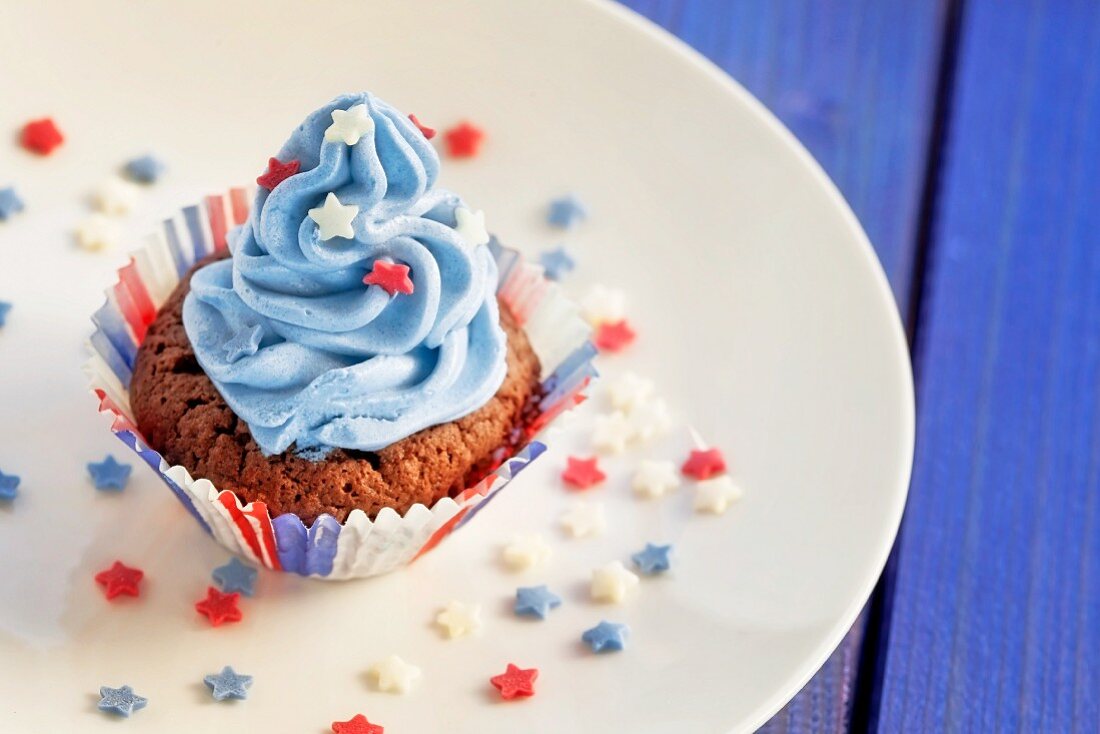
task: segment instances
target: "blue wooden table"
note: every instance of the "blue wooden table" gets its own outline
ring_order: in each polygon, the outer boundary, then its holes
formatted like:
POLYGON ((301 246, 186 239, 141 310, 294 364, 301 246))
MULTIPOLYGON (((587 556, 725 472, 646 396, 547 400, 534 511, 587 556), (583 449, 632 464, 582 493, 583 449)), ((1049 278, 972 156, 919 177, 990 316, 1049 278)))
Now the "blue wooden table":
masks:
POLYGON ((882 580, 857 624, 819 674, 764 730, 774 732, 1100 731, 1100 1, 1081 0, 622 0, 707 55, 769 106, 809 148, 844 192, 877 249, 911 337, 917 387, 918 431, 914 476, 901 534, 882 580))

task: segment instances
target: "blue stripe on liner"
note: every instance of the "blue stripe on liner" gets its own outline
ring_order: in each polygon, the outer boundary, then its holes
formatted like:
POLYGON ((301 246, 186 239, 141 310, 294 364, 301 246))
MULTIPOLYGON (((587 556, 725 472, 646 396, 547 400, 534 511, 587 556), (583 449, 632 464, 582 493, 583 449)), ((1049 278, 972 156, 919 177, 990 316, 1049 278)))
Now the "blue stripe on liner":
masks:
POLYGON ((192 264, 212 253, 212 244, 206 240, 201 218, 202 213, 198 205, 192 205, 183 209, 182 211, 192 244, 193 257, 192 264))
POLYGON ((169 251, 172 257, 179 278, 183 277, 189 268, 189 265, 184 255, 174 220, 170 219, 165 219, 162 225, 169 251))
POLYGON ((302 575, 306 575, 306 548, 308 532, 299 518, 292 513, 286 513, 272 519, 273 530, 280 564, 285 571, 302 575))
POLYGON ((532 441, 514 457, 507 461, 506 465, 498 469, 496 473, 501 477, 490 490, 482 501, 467 512, 455 526, 455 530, 465 525, 483 509, 503 488, 507 486, 520 471, 546 451, 546 445, 538 441, 532 441))
POLYGON ((498 270, 498 284, 497 291, 499 292, 503 285, 520 259, 519 253, 514 250, 503 247, 494 235, 490 238, 489 247, 490 251, 496 262, 498 270))
POLYGON ((92 320, 102 334, 114 347, 118 354, 124 361, 131 371, 136 358, 137 346, 134 342, 126 322, 112 301, 108 299, 92 316, 92 320))
POLYGON ((572 392, 584 379, 598 377, 598 373, 591 361, 598 351, 590 341, 586 341, 565 359, 542 384, 544 395, 540 402, 540 406, 545 410, 547 406, 552 406, 564 396, 572 392))
POLYGON ((115 431, 115 435, 144 461, 151 466, 189 512, 200 524, 208 534, 212 533, 211 529, 204 519, 194 506, 194 499, 160 470, 163 460, 160 454, 143 444, 131 430, 115 431))
POLYGON ((125 388, 129 388, 132 373, 129 365, 109 339, 98 329, 91 335, 90 342, 92 347, 108 366, 125 388))
POLYGON ((307 575, 328 576, 332 571, 337 549, 338 540, 341 530, 341 524, 333 517, 323 513, 315 521, 309 531, 305 563, 307 575))

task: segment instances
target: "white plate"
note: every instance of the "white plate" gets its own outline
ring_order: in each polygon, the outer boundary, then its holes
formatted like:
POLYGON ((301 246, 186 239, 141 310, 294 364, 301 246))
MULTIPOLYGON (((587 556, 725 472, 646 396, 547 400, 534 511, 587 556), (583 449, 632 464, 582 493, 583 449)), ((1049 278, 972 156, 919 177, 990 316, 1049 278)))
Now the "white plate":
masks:
POLYGON ((23 495, 0 515, 0 722, 3 731, 115 731, 116 722, 94 710, 98 686, 128 683, 151 700, 125 727, 148 732, 326 731, 328 723, 362 711, 392 732, 741 731, 762 723, 811 676, 848 629, 883 566, 903 506, 913 443, 912 389, 905 344, 888 287, 857 221, 822 172, 790 135, 746 93, 684 46, 619 8, 605 3, 521 1, 422 3, 68 2, 8 4, 0 24, 0 129, 13 130, 32 116, 54 114, 70 138, 56 156, 39 160, 8 144, 0 146, 0 172, 21 188, 28 211, 0 227, 0 296, 17 304, 0 336, 0 469, 23 475, 23 495), (689 442, 682 429, 661 446, 610 460, 612 479, 593 494, 613 515, 606 536, 571 542, 558 535, 554 519, 569 500, 557 478, 566 453, 584 442, 571 432, 464 531, 406 571, 366 582, 328 584, 266 574, 240 625, 211 630, 191 609, 223 555, 144 468, 122 496, 100 496, 90 487, 82 465, 108 452, 125 455, 94 411, 78 369, 90 316, 123 256, 76 252, 67 233, 86 214, 89 189, 131 155, 153 150, 173 166, 126 227, 135 236, 177 206, 254 177, 303 115, 341 91, 363 87, 441 127, 467 116, 487 127, 491 138, 479 160, 445 164, 445 183, 485 210, 502 239, 533 252, 563 239, 541 220, 548 198, 575 189, 594 212, 589 224, 566 238, 584 263, 571 288, 597 281, 626 288, 641 339, 629 356, 605 361, 609 373, 629 367, 654 377, 680 418, 727 451, 747 497, 723 518, 692 515, 688 490, 659 503, 639 503, 627 488, 629 469, 643 453, 679 459, 689 442), (635 550, 649 539, 675 542, 680 563, 667 579, 645 580, 638 595, 622 607, 598 608, 584 598, 589 568, 635 550), (493 563, 498 543, 516 529, 541 531, 554 540, 555 559, 545 571, 512 577, 493 563), (479 639, 444 642, 430 624, 436 609, 452 597, 484 603, 487 628, 479 639), (363 678, 368 665, 393 652, 422 666, 425 678, 408 698, 374 692, 363 678), (149 579, 142 599, 108 605, 91 576, 117 557, 144 567, 149 579), (507 611, 515 586, 543 581, 560 591, 567 602, 544 623, 520 622, 507 611), (509 661, 541 668, 537 697, 500 705, 486 681, 509 661), (602 618, 628 622, 634 633, 626 653, 594 657, 580 648, 579 633, 602 618), (247 702, 214 705, 200 679, 228 663, 257 679, 247 702), (129 526, 125 518, 138 511, 160 515, 152 526, 129 526))

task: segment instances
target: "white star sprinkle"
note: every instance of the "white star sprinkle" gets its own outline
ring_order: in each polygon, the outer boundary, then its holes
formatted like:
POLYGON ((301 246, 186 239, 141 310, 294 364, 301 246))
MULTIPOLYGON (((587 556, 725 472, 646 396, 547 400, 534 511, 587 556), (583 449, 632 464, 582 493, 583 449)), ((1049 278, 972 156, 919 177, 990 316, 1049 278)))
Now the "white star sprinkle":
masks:
POLYGON ((625 314, 625 295, 622 291, 597 284, 592 286, 580 301, 580 306, 585 317, 594 325, 604 322, 615 322, 623 319, 625 314))
POLYGON ((108 215, 123 215, 129 213, 136 205, 141 194, 140 188, 135 184, 117 177, 111 177, 102 182, 96 189, 94 193, 94 203, 99 210, 108 215))
POLYGON ((458 601, 451 601, 436 617, 435 621, 443 630, 445 635, 450 639, 468 636, 476 633, 481 627, 480 613, 481 607, 477 604, 469 604, 458 601))
POLYGON ((474 212, 464 207, 458 207, 455 211, 456 222, 455 231, 464 241, 469 248, 487 244, 490 239, 485 223, 485 213, 480 210, 474 212))
POLYGON ((545 564, 549 559, 552 552, 550 547, 540 535, 517 536, 503 549, 502 558, 506 566, 514 571, 520 571, 545 564))
POLYGON ((592 437, 593 446, 598 452, 613 454, 622 453, 635 435, 636 429, 621 411, 615 411, 609 414, 599 414, 595 416, 592 437))
POLYGON ((647 400, 653 396, 655 389, 653 381, 639 376, 632 372, 627 372, 609 383, 607 391, 612 405, 615 409, 621 410, 629 414, 647 400))
POLYGON ((620 561, 614 561, 602 567, 592 570, 590 593, 593 600, 614 603, 620 603, 625 597, 628 591, 638 585, 639 577, 626 569, 620 561))
POLYGON ((633 429, 633 436, 637 441, 646 442, 667 434, 671 427, 672 421, 666 401, 657 397, 638 405, 628 416, 633 429))
POLYGON ((642 460, 632 479, 632 489, 640 496, 652 499, 660 497, 678 488, 681 482, 676 466, 670 461, 642 460))
POLYGON ((120 237, 121 231, 116 221, 102 214, 97 213, 92 215, 79 226, 76 231, 76 239, 81 248, 91 251, 100 251, 113 248, 120 237))
POLYGON ((366 104, 357 104, 346 110, 335 110, 331 112, 332 123, 325 131, 324 138, 325 142, 342 142, 349 146, 357 144, 362 136, 374 130, 374 123, 367 111, 366 104))
POLYGON ((695 511, 717 514, 723 514, 730 505, 742 497, 743 491, 727 474, 696 483, 696 492, 694 502, 695 511))
POLYGON ((315 221, 319 228, 319 238, 324 241, 336 237, 352 238, 354 234, 352 222, 359 211, 358 205, 343 205, 334 193, 329 192, 322 207, 308 209, 308 216, 315 221))
POLYGON ((595 536, 600 534, 607 528, 603 504, 596 503, 577 502, 561 516, 560 521, 563 528, 574 538, 595 536))
POLYGON ((406 662, 396 655, 391 655, 370 668, 369 673, 375 680, 378 691, 402 694, 409 692, 413 682, 421 676, 421 670, 417 667, 406 662))

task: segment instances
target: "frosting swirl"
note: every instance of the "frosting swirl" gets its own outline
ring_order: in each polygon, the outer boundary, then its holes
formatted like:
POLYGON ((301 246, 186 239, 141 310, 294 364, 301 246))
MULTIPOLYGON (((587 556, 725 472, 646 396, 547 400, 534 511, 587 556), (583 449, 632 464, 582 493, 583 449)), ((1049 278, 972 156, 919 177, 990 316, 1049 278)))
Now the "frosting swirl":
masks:
POLYGON ((342 96, 311 114, 291 136, 271 165, 286 164, 270 192, 261 185, 249 222, 230 233, 231 259, 212 263, 195 272, 183 310, 184 324, 200 365, 267 455, 294 448, 320 456, 335 448, 375 451, 429 426, 459 418, 486 404, 502 383, 506 370, 506 337, 500 326, 496 296, 497 272, 480 214, 468 211, 455 193, 435 188, 439 157, 415 124, 391 106, 365 93, 342 96), (390 264, 406 265, 412 288, 395 289, 376 273, 395 270, 390 264))

